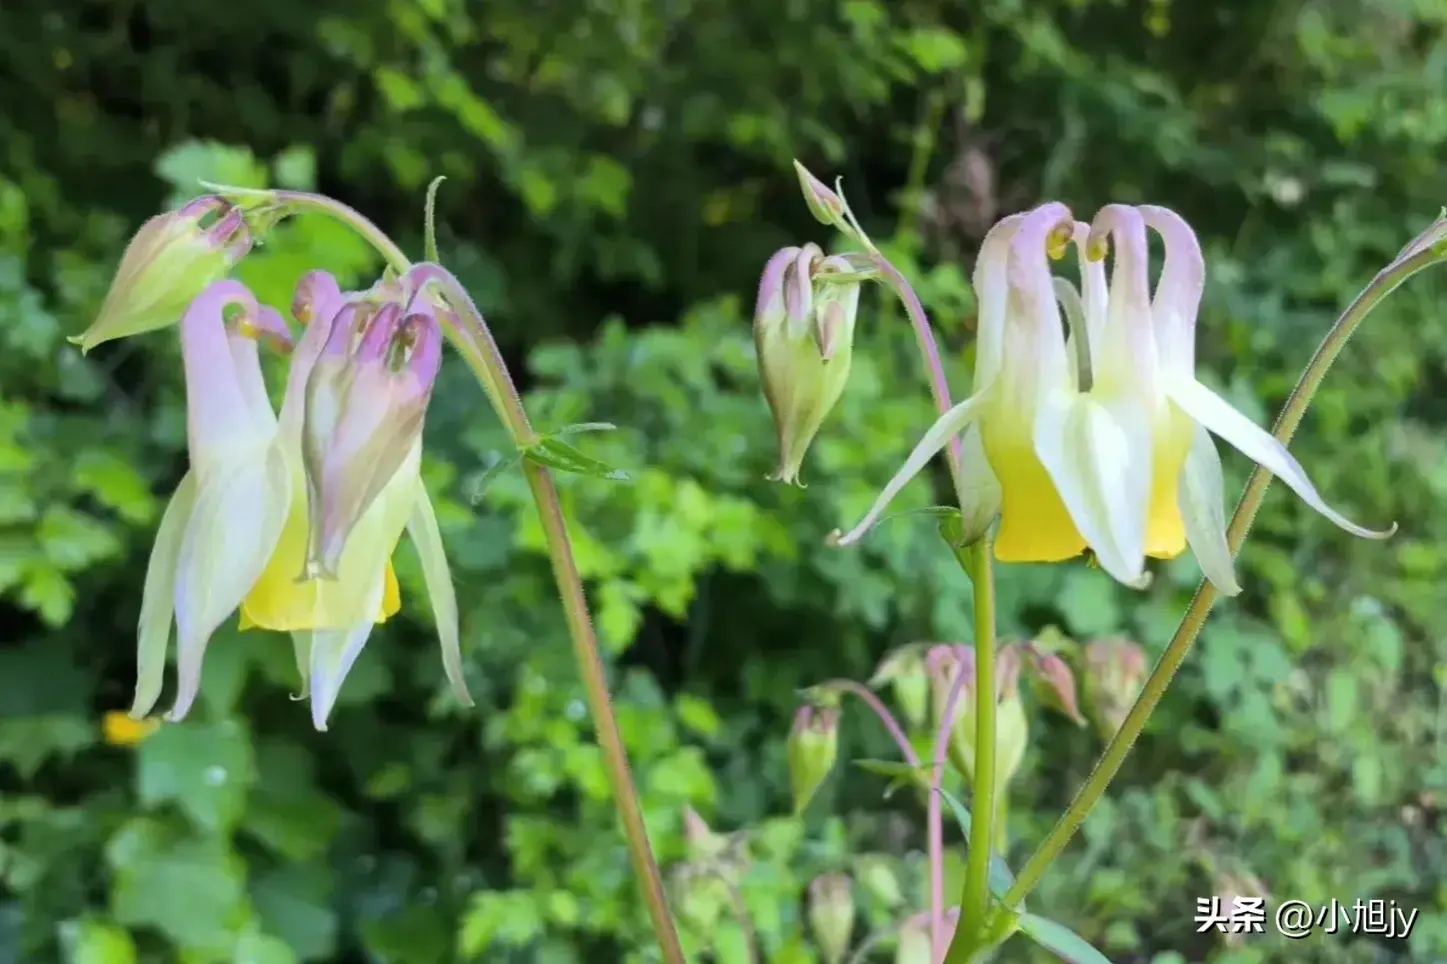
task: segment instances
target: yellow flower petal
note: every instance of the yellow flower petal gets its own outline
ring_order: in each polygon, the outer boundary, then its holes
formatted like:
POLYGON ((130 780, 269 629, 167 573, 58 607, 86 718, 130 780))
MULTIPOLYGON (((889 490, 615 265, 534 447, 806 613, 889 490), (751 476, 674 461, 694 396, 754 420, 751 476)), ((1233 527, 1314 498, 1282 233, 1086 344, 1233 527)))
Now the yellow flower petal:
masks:
POLYGON ((113 746, 135 746, 155 732, 160 727, 160 720, 156 718, 134 719, 122 711, 109 711, 102 716, 101 729, 104 742, 113 746))
POLYGON ((1000 484, 1002 501, 1000 524, 995 544, 996 558, 1008 562, 1053 562, 1072 558, 1084 551, 1086 545, 1048 474, 1028 443, 1022 445, 1003 440, 985 423, 983 436, 990 463, 1000 484))

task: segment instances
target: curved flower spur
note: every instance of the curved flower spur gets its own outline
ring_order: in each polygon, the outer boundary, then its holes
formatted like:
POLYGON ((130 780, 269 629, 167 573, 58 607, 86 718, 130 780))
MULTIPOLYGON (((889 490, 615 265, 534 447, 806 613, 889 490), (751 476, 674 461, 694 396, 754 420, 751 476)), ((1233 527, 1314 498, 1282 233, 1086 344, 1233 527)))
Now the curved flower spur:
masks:
MULTIPOLYGON (((178 691, 169 719, 183 719, 197 696, 205 647, 220 624, 239 608, 241 627, 290 631, 315 727, 323 730, 341 685, 376 624, 398 612, 401 598, 390 558, 405 528, 418 550, 450 684, 462 703, 472 705, 463 678, 455 594, 437 520, 420 477, 421 428, 441 359, 441 332, 433 310, 409 279, 389 280, 366 292, 342 292, 332 275, 317 270, 300 279, 291 312, 304 327, 298 339, 281 317, 235 280, 214 281, 190 301, 180 325, 187 404, 189 467, 164 513, 147 569, 138 634, 138 680, 131 716, 148 714, 160 695, 171 622, 178 628, 178 691), (291 354, 287 383, 279 416, 267 398, 258 355, 259 340, 291 354)), ((194 282, 194 275, 172 275, 171 299, 194 282)), ((167 324, 153 311, 145 331, 167 324)))
POLYGON ((1195 378, 1195 323, 1204 286, 1204 262, 1195 234, 1179 216, 1164 207, 1109 205, 1089 225, 1076 221, 1064 205, 1053 202, 1001 220, 982 241, 973 280, 980 309, 974 394, 937 419, 860 523, 838 542, 854 543, 872 526, 898 491, 956 436, 965 432, 964 495, 987 504, 961 506, 965 518, 1001 520, 994 550, 1001 561, 1059 561, 1089 550, 1115 579, 1134 587, 1146 585, 1145 558, 1174 558, 1190 545, 1208 580, 1227 596, 1240 592, 1227 542, 1221 465, 1211 434, 1220 436, 1284 482, 1312 508, 1354 535, 1377 539, 1392 535, 1357 526, 1325 503, 1297 461, 1283 445, 1195 378), (1051 274, 1051 263, 1073 244, 1079 256, 1081 287, 1051 274), (1148 280, 1148 228, 1165 242, 1165 258, 1154 293, 1148 280), (1108 282, 1103 258, 1112 246, 1115 256, 1108 282))

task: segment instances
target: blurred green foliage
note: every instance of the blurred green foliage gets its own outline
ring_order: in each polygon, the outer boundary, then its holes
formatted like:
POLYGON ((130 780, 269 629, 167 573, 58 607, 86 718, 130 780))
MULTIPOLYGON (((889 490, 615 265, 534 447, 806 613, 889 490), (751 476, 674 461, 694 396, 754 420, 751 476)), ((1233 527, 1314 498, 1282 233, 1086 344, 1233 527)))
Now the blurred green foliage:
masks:
MULTIPOLYGON (((912 275, 951 348, 967 345, 973 249, 993 218, 1052 196, 1087 214, 1106 201, 1167 203, 1198 227, 1210 269, 1200 333, 1202 366, 1243 410, 1267 422, 1335 313, 1447 200, 1447 7, 1423 1, 1083 0, 731 0, 668 4, 434 0, 50 5, 14 0, 0 16, 0 474, 0 963, 653 961, 533 511, 516 470, 479 481, 508 446, 462 366, 450 364, 431 407, 427 472, 459 584, 474 712, 447 696, 426 627, 401 619, 378 631, 347 683, 329 735, 311 732, 285 640, 224 629, 212 643, 200 709, 130 750, 100 741, 101 715, 129 702, 141 577, 162 501, 184 468, 184 415, 175 338, 163 332, 80 355, 63 341, 91 320, 128 233, 162 206, 197 192, 196 178, 322 189, 358 206, 418 253, 423 187, 441 173, 441 254, 487 310, 541 428, 605 419, 623 428, 578 444, 633 474, 633 484, 559 478, 612 673, 616 705, 660 861, 684 861, 684 807, 748 840, 726 902, 713 890, 686 908, 687 939, 726 962, 747 961, 739 904, 770 964, 816 961, 802 895, 819 872, 855 873, 859 937, 924 906, 921 808, 875 776, 842 764, 801 819, 789 813, 784 741, 799 689, 832 676, 866 677, 889 647, 968 633, 971 591, 925 519, 890 522, 855 551, 827 548, 826 533, 856 519, 932 417, 901 313, 868 295, 849 390, 805 462, 806 491, 765 484, 776 453, 751 354, 752 285, 774 247, 821 237, 797 194, 790 158, 844 178, 852 204, 912 275)), ((1442 587, 1447 530, 1447 327, 1438 329, 1444 280, 1429 273, 1375 313, 1329 377, 1294 447, 1328 497, 1365 524, 1402 523, 1389 544, 1353 542, 1290 499, 1271 494, 1241 565, 1248 592, 1220 609, 1109 796, 1031 902, 1123 963, 1447 961, 1442 587), (1421 912, 1409 942, 1342 933, 1299 941, 1195 933, 1195 901, 1255 875, 1276 899, 1389 898, 1421 912)), ((1055 623, 1077 639, 1120 632, 1163 647, 1198 575, 1181 560, 1140 595, 1079 564, 1001 570, 1001 631, 1020 638, 1055 623)), ((1016 860, 1040 838, 1101 747, 1061 716, 1033 714, 1031 751, 1014 786, 1009 837, 1016 860)), ((361 243, 324 220, 285 225, 240 271, 264 299, 286 306, 297 275, 321 263, 359 283, 378 267, 361 243)), ((892 755, 876 723, 849 704, 840 760, 892 755)), ((420 567, 402 550, 403 594, 421 599, 420 567)), ((899 508, 942 499, 915 482, 899 508)), ((951 374, 962 392, 969 366, 956 350, 951 374)), ((1007 960, 1041 954, 1017 941, 1007 960)))

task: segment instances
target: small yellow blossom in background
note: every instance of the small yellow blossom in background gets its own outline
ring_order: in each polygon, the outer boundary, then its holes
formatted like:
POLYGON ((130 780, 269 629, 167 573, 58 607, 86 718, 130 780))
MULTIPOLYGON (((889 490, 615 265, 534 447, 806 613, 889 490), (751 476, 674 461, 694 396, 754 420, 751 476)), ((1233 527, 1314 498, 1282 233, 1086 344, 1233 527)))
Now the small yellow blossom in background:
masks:
POLYGON ((104 714, 101 725, 104 742, 113 746, 135 746, 155 732, 161 726, 158 718, 134 719, 123 711, 115 710, 104 714))

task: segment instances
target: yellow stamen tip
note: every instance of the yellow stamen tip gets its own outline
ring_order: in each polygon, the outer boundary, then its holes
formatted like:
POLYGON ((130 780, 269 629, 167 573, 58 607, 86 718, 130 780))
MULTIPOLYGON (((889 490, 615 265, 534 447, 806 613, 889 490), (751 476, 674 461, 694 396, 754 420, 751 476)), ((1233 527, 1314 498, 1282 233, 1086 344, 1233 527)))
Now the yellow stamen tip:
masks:
POLYGON ((114 746, 135 746, 154 733, 160 727, 161 721, 156 718, 135 719, 121 711, 109 711, 103 715, 101 723, 102 739, 108 744, 114 746))

